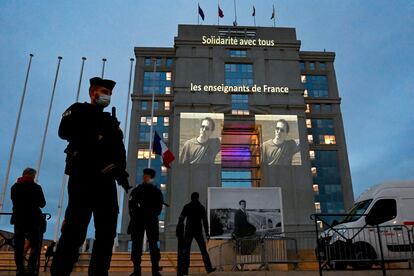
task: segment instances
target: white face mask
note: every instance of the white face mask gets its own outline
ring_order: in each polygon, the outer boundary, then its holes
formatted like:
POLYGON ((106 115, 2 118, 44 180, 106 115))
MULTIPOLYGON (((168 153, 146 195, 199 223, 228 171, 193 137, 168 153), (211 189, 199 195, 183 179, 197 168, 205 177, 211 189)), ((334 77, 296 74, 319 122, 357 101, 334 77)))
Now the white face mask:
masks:
POLYGON ((107 95, 99 95, 98 99, 96 99, 96 103, 97 105, 102 107, 106 107, 110 104, 111 98, 111 96, 107 95))

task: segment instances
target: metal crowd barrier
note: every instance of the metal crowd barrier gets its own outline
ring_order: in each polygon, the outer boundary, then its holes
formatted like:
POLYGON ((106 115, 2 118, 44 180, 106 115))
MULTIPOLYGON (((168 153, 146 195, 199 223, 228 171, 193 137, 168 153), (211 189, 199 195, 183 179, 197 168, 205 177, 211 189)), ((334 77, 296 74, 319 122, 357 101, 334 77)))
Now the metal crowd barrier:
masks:
POLYGON ((379 266, 382 270, 382 274, 386 276, 386 263, 408 263, 408 268, 412 270, 412 263, 414 259, 414 229, 405 225, 374 226, 370 225, 366 225, 356 228, 347 228, 340 225, 331 225, 326 218, 330 216, 342 216, 337 214, 333 215, 316 214, 312 216, 315 221, 317 245, 316 251, 319 267, 320 276, 323 270, 343 270, 349 268, 361 270, 371 269, 375 266, 379 266))
POLYGON ((316 244, 314 231, 302 231, 304 232, 267 233, 262 235, 258 235, 228 240, 224 241, 220 244, 209 249, 209 253, 213 263, 217 267, 219 271, 230 270, 243 270, 247 267, 254 270, 269 270, 269 265, 280 264, 291 264, 295 270, 300 262, 316 262, 315 253, 316 244))

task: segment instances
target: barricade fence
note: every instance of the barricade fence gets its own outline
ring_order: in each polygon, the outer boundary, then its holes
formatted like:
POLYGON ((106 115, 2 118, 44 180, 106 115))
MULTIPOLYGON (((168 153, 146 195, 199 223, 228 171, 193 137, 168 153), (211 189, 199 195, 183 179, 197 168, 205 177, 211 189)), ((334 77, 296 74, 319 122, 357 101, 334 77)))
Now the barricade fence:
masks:
MULTIPOLYGON (((316 252, 320 274, 321 276, 323 270, 342 270, 350 268, 361 270, 371 269, 378 267, 382 270, 382 274, 386 276, 386 263, 407 263, 408 268, 412 269, 412 262, 414 258, 414 234, 412 226, 400 225, 368 225, 366 224, 361 227, 346 227, 342 224, 333 224, 329 222, 331 217, 349 217, 348 215, 328 214, 316 214, 311 217, 315 220, 316 237, 317 241, 316 252)), ((360 217, 366 215, 353 215, 360 217)))
POLYGON ((306 262, 316 262, 315 252, 316 244, 314 231, 305 231, 301 232, 269 233, 262 235, 257 235, 246 237, 222 241, 222 243, 209 249, 210 256, 214 265, 220 270, 243 270, 249 265, 248 269, 261 270, 269 270, 269 265, 278 264, 290 264, 296 269, 299 263, 306 262))

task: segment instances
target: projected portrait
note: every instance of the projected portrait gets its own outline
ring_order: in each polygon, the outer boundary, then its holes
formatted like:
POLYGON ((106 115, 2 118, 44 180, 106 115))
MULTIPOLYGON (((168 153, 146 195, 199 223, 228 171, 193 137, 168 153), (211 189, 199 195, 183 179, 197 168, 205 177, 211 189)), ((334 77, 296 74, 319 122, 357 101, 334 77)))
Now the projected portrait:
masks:
POLYGON ((244 237, 258 235, 260 236, 270 232, 275 233, 279 233, 283 232, 281 190, 277 187, 273 188, 209 188, 208 200, 210 225, 210 234, 212 238, 221 238, 244 237))
POLYGON ((221 133, 224 119, 224 115, 221 113, 180 113, 180 149, 179 162, 183 164, 221 164, 221 133))
POLYGON ((296 115, 255 115, 256 125, 259 125, 261 129, 261 136, 263 142, 261 146, 261 163, 269 166, 282 165, 302 165, 301 161, 298 126, 296 115))

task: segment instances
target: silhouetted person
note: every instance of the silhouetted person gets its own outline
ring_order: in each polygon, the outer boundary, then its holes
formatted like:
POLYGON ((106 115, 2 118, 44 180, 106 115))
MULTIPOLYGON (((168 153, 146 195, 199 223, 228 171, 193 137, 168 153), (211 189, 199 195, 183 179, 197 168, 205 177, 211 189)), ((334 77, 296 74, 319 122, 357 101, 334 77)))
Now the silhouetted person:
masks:
POLYGON ((206 210, 204 206, 199 202, 199 194, 195 192, 191 194, 191 202, 185 205, 183 209, 179 218, 179 224, 183 224, 185 219, 184 244, 184 266, 182 271, 182 275, 188 275, 188 273, 190 262, 190 256, 192 240, 195 239, 200 249, 202 256, 205 268, 208 273, 214 272, 216 269, 212 267, 212 265, 206 248, 206 244, 203 235, 202 230, 204 226, 204 231, 208 241, 209 237, 210 239, 206 210))
POLYGON ((248 220, 248 218, 246 210, 246 202, 245 200, 241 200, 240 199, 239 204, 240 209, 236 211, 235 215, 234 224, 234 230, 233 235, 237 237, 244 237, 254 235, 256 231, 256 227, 251 224, 248 220))
POLYGON ((146 232, 149 246, 152 268, 152 275, 157 276, 161 275, 159 272, 159 261, 161 258, 160 251, 158 246, 159 236, 159 221, 158 217, 162 210, 163 202, 163 195, 159 188, 153 184, 156 172, 152 169, 148 168, 143 170, 143 183, 132 190, 129 201, 130 223, 128 229, 128 233, 131 234, 132 246, 131 256, 134 266, 134 271, 131 276, 141 276, 141 260, 144 236, 144 232, 146 232))
POLYGON ((64 218, 65 224, 62 231, 51 266, 51 276, 63 276, 70 275, 73 265, 78 260, 79 250, 85 239, 89 222, 93 213, 95 229, 95 240, 92 252, 88 271, 89 275, 108 276, 117 224, 118 210, 117 191, 115 181, 128 192, 129 187, 126 170, 126 157, 122 131, 116 118, 114 107, 111 114, 102 110, 109 105, 113 89, 115 85, 114 81, 97 77, 90 79, 89 91, 90 103, 76 103, 70 106, 63 114, 59 128, 59 137, 70 142, 65 150, 67 155, 65 173, 69 175, 68 188, 68 204, 64 218))
POLYGON ((35 183, 36 170, 27 167, 23 172, 22 176, 17 181, 11 188, 11 197, 13 205, 13 213, 11 219, 11 224, 14 224, 14 255, 17 271, 17 275, 36 275, 38 262, 40 255, 42 237, 45 229, 45 223, 46 223, 41 210, 46 204, 43 192, 41 186, 35 183), (24 260, 25 258, 25 239, 27 239, 31 249, 28 264, 28 274, 25 274, 24 260))
POLYGON ((44 271, 47 271, 48 264, 50 260, 54 255, 54 249, 56 245, 56 242, 52 242, 47 248, 45 254, 45 258, 44 271))

